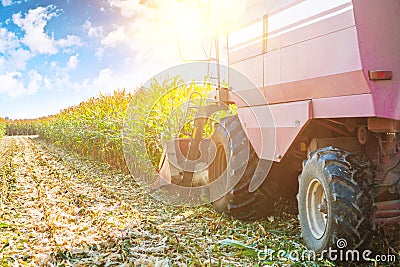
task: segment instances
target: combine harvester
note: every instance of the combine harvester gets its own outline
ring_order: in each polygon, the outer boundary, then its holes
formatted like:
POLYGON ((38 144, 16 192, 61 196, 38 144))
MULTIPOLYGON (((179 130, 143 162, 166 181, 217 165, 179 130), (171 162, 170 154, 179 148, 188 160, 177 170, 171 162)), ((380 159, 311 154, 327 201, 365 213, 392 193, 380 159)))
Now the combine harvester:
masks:
MULTIPOLYGON (((400 0, 378 0, 285 0, 275 1, 247 0, 239 24, 228 33, 229 66, 246 75, 257 85, 253 88, 218 88, 216 95, 220 103, 237 105, 237 115, 224 118, 216 125, 212 138, 216 148, 212 163, 208 168, 208 182, 212 182, 222 175, 235 182, 227 194, 212 202, 217 210, 241 219, 259 218, 274 212, 274 204, 280 196, 297 197, 300 225, 305 244, 310 249, 319 252, 330 247, 335 248, 339 239, 347 240, 347 249, 363 248, 370 243, 377 224, 397 227, 400 222, 400 0), (249 139, 250 150, 244 150, 242 144, 249 139), (273 118, 273 126, 268 118, 269 112, 273 118)), ((199 146, 202 140, 202 130, 206 122, 204 115, 208 116, 218 109, 212 105, 199 108, 192 139, 171 141, 160 164, 160 176, 165 180, 184 186, 193 185, 194 173, 171 165, 169 160, 177 155, 176 144, 188 159, 196 159, 208 149, 199 146)))

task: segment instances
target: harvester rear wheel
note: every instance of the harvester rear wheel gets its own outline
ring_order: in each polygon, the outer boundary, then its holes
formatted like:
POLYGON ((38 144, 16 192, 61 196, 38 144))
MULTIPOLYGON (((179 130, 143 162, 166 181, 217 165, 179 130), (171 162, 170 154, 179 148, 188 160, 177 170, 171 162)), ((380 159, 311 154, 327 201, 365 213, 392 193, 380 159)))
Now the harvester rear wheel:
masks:
POLYGON ((228 214, 235 218, 244 220, 261 218, 273 213, 275 198, 271 193, 275 190, 269 190, 265 192, 260 188, 253 192, 249 192, 249 184, 255 172, 259 160, 254 150, 249 142, 237 116, 232 116, 221 119, 220 123, 216 125, 212 139, 215 143, 216 147, 216 156, 209 168, 209 181, 211 182, 219 178, 223 175, 230 175, 229 179, 233 181, 238 181, 231 191, 212 203, 215 209, 219 212, 228 214), (231 170, 226 170, 227 166, 231 170))
POLYGON ((312 152, 303 164, 303 170, 299 178, 298 206, 299 210, 299 217, 303 238, 307 247, 320 254, 324 249, 354 249, 363 248, 370 243, 374 228, 374 206, 371 191, 371 175, 365 165, 354 155, 346 151, 331 147, 327 147, 312 152))

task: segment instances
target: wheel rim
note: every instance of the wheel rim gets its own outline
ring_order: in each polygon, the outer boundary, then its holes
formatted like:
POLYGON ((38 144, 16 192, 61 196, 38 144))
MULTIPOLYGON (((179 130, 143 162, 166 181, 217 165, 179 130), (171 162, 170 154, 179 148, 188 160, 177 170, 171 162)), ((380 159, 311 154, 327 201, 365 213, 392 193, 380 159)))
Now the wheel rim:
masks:
POLYGON ((317 239, 321 239, 324 234, 326 230, 328 218, 327 206, 324 189, 322 185, 317 178, 311 181, 308 187, 307 192, 306 204, 307 218, 311 233, 317 239))
POLYGON ((210 182, 212 182, 220 177, 226 169, 227 165, 226 153, 222 144, 218 144, 216 149, 216 153, 215 158, 213 164, 212 173, 211 177, 210 182))

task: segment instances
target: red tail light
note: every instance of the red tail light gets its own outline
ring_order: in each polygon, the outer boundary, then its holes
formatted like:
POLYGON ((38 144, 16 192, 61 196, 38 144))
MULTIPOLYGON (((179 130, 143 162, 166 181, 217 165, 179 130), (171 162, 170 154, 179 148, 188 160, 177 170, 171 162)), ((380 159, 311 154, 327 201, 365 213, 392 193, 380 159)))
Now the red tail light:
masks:
POLYGON ((392 78, 392 71, 376 70, 370 70, 369 73, 369 79, 372 80, 391 80, 392 78))

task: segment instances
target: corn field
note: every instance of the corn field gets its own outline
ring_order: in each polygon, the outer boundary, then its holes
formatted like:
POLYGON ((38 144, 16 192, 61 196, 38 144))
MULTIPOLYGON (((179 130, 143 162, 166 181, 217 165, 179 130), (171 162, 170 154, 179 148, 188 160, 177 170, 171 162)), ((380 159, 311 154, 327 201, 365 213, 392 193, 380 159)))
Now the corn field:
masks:
POLYGON ((20 135, 32 135, 36 134, 36 127, 35 120, 23 119, 19 120, 6 120, 6 127, 5 134, 9 136, 20 135))
POLYGON ((123 168, 123 156, 121 142, 121 136, 124 114, 132 96, 122 91, 109 96, 105 96, 101 95, 97 98, 92 98, 76 106, 63 110, 59 114, 32 120, 21 120, 7 121, 7 135, 38 135, 42 138, 59 146, 64 149, 69 150, 102 162, 106 162, 118 168, 123 168))
POLYGON ((6 123, 5 119, 1 118, 0 119, 0 138, 3 137, 6 131, 6 123))
MULTIPOLYGON (((154 80, 146 87, 138 88, 133 94, 125 91, 117 91, 110 95, 101 95, 96 98, 92 98, 75 106, 63 110, 58 114, 31 120, 6 120, 6 135, 35 135, 62 148, 113 166, 118 169, 126 170, 123 149, 123 137, 126 145, 137 144, 133 147, 125 147, 131 155, 135 170, 139 176, 148 170, 141 170, 148 156, 156 168, 163 149, 162 140, 166 127, 175 128, 166 132, 168 133, 174 132, 174 136, 186 137, 190 131, 192 120, 194 113, 188 114, 188 123, 184 125, 185 130, 178 134, 186 103, 194 94, 195 102, 202 98, 206 98, 211 88, 209 84, 199 85, 195 83, 185 84, 179 76, 161 81, 154 80), (178 107, 177 112, 171 117, 170 113, 178 107), (124 118, 126 123, 124 132, 124 118)), ((212 130, 210 123, 206 128, 209 136, 212 130)))

